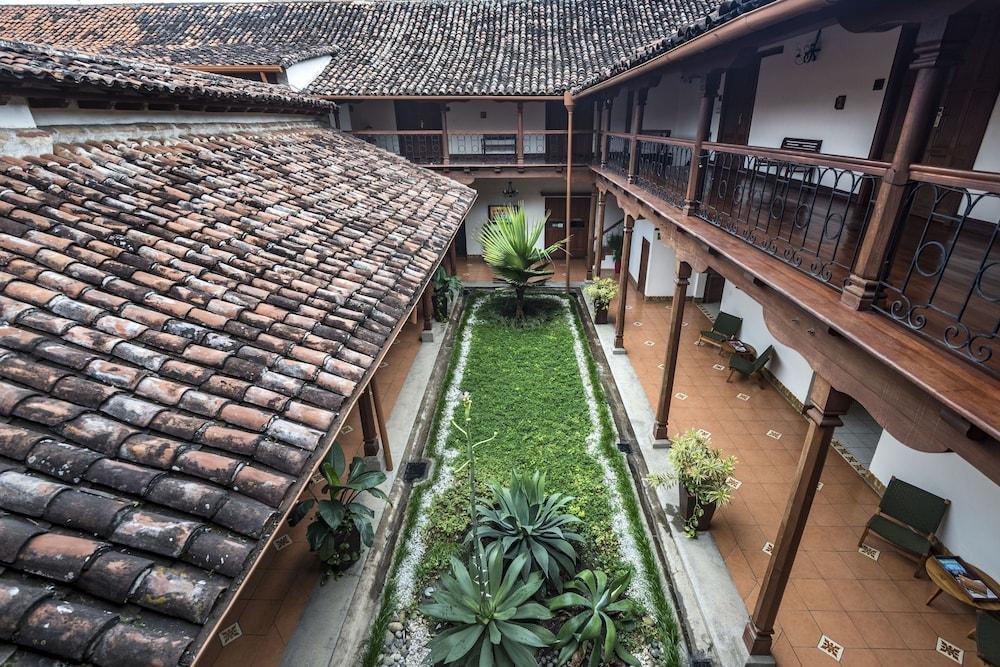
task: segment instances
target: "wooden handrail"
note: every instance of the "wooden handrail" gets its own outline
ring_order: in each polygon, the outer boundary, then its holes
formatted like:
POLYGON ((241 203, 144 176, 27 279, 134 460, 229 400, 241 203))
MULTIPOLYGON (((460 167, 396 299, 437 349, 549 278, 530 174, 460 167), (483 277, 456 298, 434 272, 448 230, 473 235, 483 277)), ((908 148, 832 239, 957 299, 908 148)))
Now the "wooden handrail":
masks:
POLYGON ((809 153, 799 151, 752 146, 735 145, 712 142, 703 142, 704 150, 713 150, 755 157, 765 157, 805 164, 813 166, 838 168, 883 177, 890 166, 888 162, 843 156, 809 153))
POLYGON ((380 136, 393 136, 397 135, 408 136, 440 136, 444 134, 444 130, 346 130, 345 133, 350 134, 380 136))
POLYGON ((655 143, 679 146, 684 147, 694 147, 695 144, 694 140, 669 137, 665 137, 657 135, 648 135, 638 134, 637 138, 639 142, 655 143))
POLYGON ((624 132, 616 132, 610 131, 606 133, 609 137, 614 137, 621 138, 626 140, 631 139, 631 134, 624 132))
POLYGON ((1000 173, 994 172, 972 171, 954 169, 929 165, 916 164, 911 166, 910 171, 911 180, 946 186, 996 193, 1000 193, 1000 173))

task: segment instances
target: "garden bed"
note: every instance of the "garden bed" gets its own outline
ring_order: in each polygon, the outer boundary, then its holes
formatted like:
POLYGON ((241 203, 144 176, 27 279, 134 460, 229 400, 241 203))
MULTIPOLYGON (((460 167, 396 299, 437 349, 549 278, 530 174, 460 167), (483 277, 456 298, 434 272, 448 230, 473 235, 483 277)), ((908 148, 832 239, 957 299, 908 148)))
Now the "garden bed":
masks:
MULTIPOLYGON (((506 484, 515 470, 527 476, 537 469, 547 474, 547 490, 575 497, 565 510, 580 519, 577 570, 599 569, 611 574, 627 570, 633 573, 627 596, 641 607, 641 623, 624 633, 623 644, 644 664, 678 665, 678 628, 667 600, 628 470, 617 447, 613 424, 573 301, 557 295, 529 296, 527 323, 514 325, 507 315, 513 311, 509 298, 500 293, 470 297, 424 454, 435 462, 432 478, 413 489, 379 615, 375 621, 364 662, 367 667, 383 664, 424 665, 434 624, 419 613, 417 607, 426 601, 453 556, 468 562, 469 502, 464 438, 451 426, 464 391, 472 395, 472 440, 498 436, 475 450, 476 495, 486 501, 491 483, 506 484)), ((555 652, 545 649, 538 653, 539 664, 554 664, 555 652)))

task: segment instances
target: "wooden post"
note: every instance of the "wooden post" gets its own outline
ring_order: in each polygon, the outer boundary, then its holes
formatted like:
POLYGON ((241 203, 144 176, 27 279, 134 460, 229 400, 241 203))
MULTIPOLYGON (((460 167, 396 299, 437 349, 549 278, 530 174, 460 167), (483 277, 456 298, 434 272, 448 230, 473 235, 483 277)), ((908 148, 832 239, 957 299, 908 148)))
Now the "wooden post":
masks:
POLYGON ((383 458, 385 463, 385 471, 393 471, 393 461, 388 434, 381 401, 377 388, 374 374, 369 382, 368 388, 371 394, 375 417, 379 435, 382 445, 383 458))
POLYGON ((378 455, 379 449, 379 434, 375 420, 371 384, 370 382, 363 391, 358 400, 358 407, 362 430, 363 446, 363 452, 365 457, 374 457, 378 455))
POLYGON ((594 251, 594 240, 596 232, 596 224, 597 202, 599 198, 599 192, 595 185, 591 198, 591 206, 587 223, 587 240, 586 263, 586 280, 591 281, 593 277, 594 251))
POLYGON ((458 275, 457 262, 457 252, 455 239, 453 238, 448 250, 448 262, 451 275, 458 275))
POLYGON ((421 342, 433 342, 434 338, 433 333, 433 319, 434 315, 433 308, 433 285, 429 282, 423 293, 421 301, 422 303, 423 327, 421 333, 421 342))
POLYGON ((523 167, 524 163, 524 125, 523 102, 516 102, 517 114, 517 124, 516 147, 516 163, 518 167, 523 167))
POLYGON ((686 298, 688 284, 693 268, 686 262, 681 261, 677 263, 674 294, 673 294, 669 324, 663 376, 656 415, 656 420, 653 432, 654 446, 660 445, 665 446, 669 444, 668 423, 670 404, 672 398, 686 298))
POLYGON ((949 69, 956 61, 955 51, 941 39, 946 21, 942 19, 929 24, 922 24, 914 52, 915 58, 909 67, 917 71, 891 166, 887 171, 878 190, 870 220, 861 239, 852 270, 840 300, 854 309, 865 310, 871 307, 874 301, 883 264, 887 256, 894 229, 904 206, 908 190, 910 165, 920 160, 928 141, 949 69), (927 41, 928 34, 933 32, 935 39, 927 41))
POLYGON ((441 107, 442 143, 442 147, 443 165, 448 166, 450 163, 450 152, 448 131, 447 118, 447 113, 448 105, 442 102, 441 107))
POLYGON ((809 425, 793 486, 768 564, 753 613, 744 631, 744 641, 752 656, 767 656, 770 652, 774 624, 821 475, 834 429, 842 423, 838 416, 845 413, 851 404, 850 397, 832 388, 826 380, 817 374, 814 378, 809 397, 809 406, 805 412, 809 425))
POLYGON ((628 183, 634 183, 636 175, 638 160, 638 135, 641 131, 641 128, 647 96, 647 89, 640 89, 633 108, 633 113, 631 125, 630 150, 627 178, 628 183))
POLYGON ((570 92, 566 91, 564 95, 564 102, 567 112, 567 132, 566 181, 565 222, 565 269, 566 273, 565 284, 566 293, 570 292, 570 282, 571 256, 570 249, 571 221, 573 142, 573 111, 575 103, 570 92))
POLYGON ((597 205, 597 209, 595 223, 596 230, 594 241, 594 258, 593 275, 597 278, 601 278, 602 272, 603 250, 603 243, 607 194, 603 191, 599 191, 597 205))
POLYGON ((626 213, 624 224, 621 269, 619 280, 619 298, 614 347, 614 353, 625 353, 624 342, 624 329, 629 271, 629 262, 634 219, 631 214, 626 213))
POLYGON ((684 210, 690 212, 697 208, 700 195, 701 172, 703 159, 703 142, 709 138, 713 113, 720 79, 720 72, 714 71, 706 74, 703 81, 702 96, 700 103, 698 123, 691 158, 684 210))
POLYGON ((613 98, 606 99, 602 109, 602 122, 601 126, 602 130, 600 145, 600 166, 602 169, 607 167, 608 141, 609 140, 608 133, 610 131, 613 106, 613 98))

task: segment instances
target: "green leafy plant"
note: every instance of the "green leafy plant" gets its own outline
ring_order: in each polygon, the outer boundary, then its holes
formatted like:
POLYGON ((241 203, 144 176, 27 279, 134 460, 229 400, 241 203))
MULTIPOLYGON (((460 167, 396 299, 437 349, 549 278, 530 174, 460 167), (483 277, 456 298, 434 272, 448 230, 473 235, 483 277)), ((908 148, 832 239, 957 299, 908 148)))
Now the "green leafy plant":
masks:
POLYGON ((374 511, 357 501, 364 493, 387 502, 389 497, 378 487, 387 479, 383 471, 366 471, 363 459, 357 456, 353 459, 345 481, 341 483, 345 470, 345 459, 342 447, 335 442, 320 469, 326 483, 323 490, 330 497, 321 500, 311 498, 300 501, 293 509, 289 516, 289 525, 294 526, 304 519, 315 506, 316 511, 307 530, 307 539, 311 549, 329 567, 323 579, 332 574, 336 576, 359 559, 361 544, 370 549, 374 541, 374 533, 371 522, 374 517, 374 511))
POLYGON ((565 238, 545 248, 538 248, 537 243, 544 229, 546 217, 536 222, 529 222, 523 205, 502 207, 484 227, 480 235, 479 241, 483 249, 483 259, 491 268, 496 277, 510 285, 515 292, 516 306, 515 318, 521 321, 524 317, 524 295, 527 288, 542 284, 555 274, 551 266, 551 255, 565 243, 565 238))
POLYGON ((560 493, 545 494, 546 476, 536 470, 529 479, 513 472, 508 487, 492 484, 493 501, 491 505, 479 505, 478 512, 482 525, 479 534, 482 539, 494 541, 509 561, 522 555, 526 556, 521 573, 525 578, 534 569, 541 571, 549 584, 561 588, 560 574, 564 572, 571 575, 575 572, 577 555, 572 543, 582 543, 582 536, 569 530, 580 523, 578 518, 563 510, 576 499, 560 493))
POLYGON ((607 240, 607 244, 612 253, 613 258, 616 263, 621 261, 624 237, 622 233, 617 232, 608 235, 607 240))
POLYGON ((451 303, 455 302, 462 289, 463 285, 459 276, 450 274, 440 265, 432 278, 434 315, 437 320, 441 322, 447 321, 451 303))
POLYGON ((603 663, 608 663, 615 657, 629 665, 640 666, 639 661, 626 650, 619 640, 621 633, 633 630, 638 624, 639 611, 634 602, 625 597, 632 575, 627 571, 611 579, 602 571, 584 570, 566 585, 567 591, 549 600, 548 605, 551 611, 569 608, 577 609, 556 634, 556 645, 560 650, 557 662, 561 665, 566 664, 581 647, 585 653, 589 650, 588 667, 596 667, 603 663))
POLYGON ((599 278, 584 288, 584 294, 592 300, 595 310, 607 310, 610 304, 616 297, 618 293, 618 286, 617 282, 610 278, 599 278))
POLYGON ((698 521, 705 513, 704 507, 714 503, 721 507, 731 501, 732 489, 726 481, 733 475, 737 461, 735 456, 724 456, 721 450, 711 447, 710 438, 692 429, 673 437, 668 454, 668 459, 673 469, 672 473, 652 473, 646 478, 652 486, 680 484, 693 498, 694 506, 692 515, 685 523, 685 533, 690 537, 696 537, 698 521))

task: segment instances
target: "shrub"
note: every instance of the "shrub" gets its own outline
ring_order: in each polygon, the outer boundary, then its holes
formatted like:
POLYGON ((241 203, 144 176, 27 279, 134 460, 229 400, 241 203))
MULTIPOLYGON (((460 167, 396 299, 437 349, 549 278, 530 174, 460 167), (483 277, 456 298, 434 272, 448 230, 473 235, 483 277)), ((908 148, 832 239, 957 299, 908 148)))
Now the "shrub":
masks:
POLYGON ((618 293, 618 285, 612 278, 600 278, 584 288, 584 294, 592 300, 595 310, 606 310, 610 304, 616 297, 618 293))
POLYGON ((556 645, 560 650, 557 663, 562 666, 582 647, 585 652, 589 651, 588 666, 592 667, 610 662, 613 655, 626 664, 638 666, 640 662, 626 650, 618 640, 622 630, 629 631, 636 627, 639 614, 634 603, 625 597, 632 575, 626 572, 609 581, 607 575, 601 571, 583 570, 567 586, 568 591, 549 600, 549 609, 579 608, 579 610, 565 622, 556 636, 556 645))

